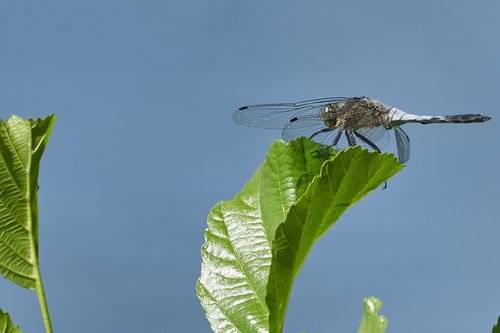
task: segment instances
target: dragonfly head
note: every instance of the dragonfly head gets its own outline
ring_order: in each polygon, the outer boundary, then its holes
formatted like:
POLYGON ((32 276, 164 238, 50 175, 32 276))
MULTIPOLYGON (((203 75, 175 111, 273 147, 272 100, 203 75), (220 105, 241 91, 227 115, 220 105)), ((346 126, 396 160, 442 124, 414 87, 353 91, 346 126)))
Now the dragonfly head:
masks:
POLYGON ((329 104, 322 109, 320 113, 321 117, 326 125, 327 127, 331 128, 337 126, 337 108, 336 110, 337 105, 333 104, 329 104))

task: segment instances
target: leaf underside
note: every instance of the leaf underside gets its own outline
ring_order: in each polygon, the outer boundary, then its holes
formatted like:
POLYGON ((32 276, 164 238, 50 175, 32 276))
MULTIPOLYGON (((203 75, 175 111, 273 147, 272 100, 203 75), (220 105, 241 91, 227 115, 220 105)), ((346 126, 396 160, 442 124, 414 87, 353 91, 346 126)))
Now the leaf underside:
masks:
POLYGON ((37 276, 38 250, 38 213, 37 204, 38 176, 40 160, 50 135, 51 130, 56 117, 52 115, 42 119, 25 119, 15 116, 6 121, 0 121, 0 273, 5 277, 25 288, 35 289, 37 276))
POLYGON ((292 283, 315 241, 325 233, 345 210, 369 192, 375 189, 402 167, 392 155, 371 153, 358 147, 351 148, 334 155, 309 139, 301 138, 285 144, 279 140, 272 145, 264 162, 249 181, 233 200, 220 202, 212 209, 208 217, 208 227, 205 233, 205 243, 202 248, 202 271, 196 287, 198 295, 214 332, 281 332, 292 283))

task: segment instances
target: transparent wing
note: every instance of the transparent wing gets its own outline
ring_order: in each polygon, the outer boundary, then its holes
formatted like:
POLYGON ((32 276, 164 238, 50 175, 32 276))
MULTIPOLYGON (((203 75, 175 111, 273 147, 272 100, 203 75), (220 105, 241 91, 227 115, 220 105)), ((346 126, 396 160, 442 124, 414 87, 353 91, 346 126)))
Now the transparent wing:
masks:
POLYGON ((390 140, 390 136, 388 130, 383 126, 377 126, 379 127, 367 128, 362 128, 357 130, 357 132, 361 134, 371 141, 372 142, 380 149, 385 147, 389 144, 390 140))
POLYGON ((239 124, 248 126, 264 128, 284 128, 289 125, 290 121, 296 117, 308 115, 318 115, 323 108, 329 104, 341 103, 349 99, 348 97, 331 97, 329 98, 324 98, 293 103, 264 104, 244 106, 235 111, 233 115, 234 121, 239 124))
POLYGON ((397 146, 398 155, 398 159, 401 163, 405 163, 409 160, 410 154, 410 140, 408 136, 402 128, 398 127, 394 127, 393 129, 395 134, 397 146))
MULTIPOLYGON (((361 128, 354 131, 354 138, 356 145, 358 145, 369 150, 380 150, 386 146, 387 146, 390 141, 390 136, 388 132, 383 125, 378 127, 370 128, 361 128)), ((349 143, 345 134, 340 137, 339 143, 335 147, 338 149, 343 149, 348 147, 349 143)))
POLYGON ((324 122, 319 114, 313 114, 311 115, 295 116, 292 121, 289 121, 282 131, 282 136, 285 141, 289 141, 295 138, 302 136, 306 137, 311 138, 315 141, 328 145, 332 145, 332 141, 327 140, 328 137, 334 133, 331 132, 338 130, 334 128, 330 131, 326 126, 324 122))

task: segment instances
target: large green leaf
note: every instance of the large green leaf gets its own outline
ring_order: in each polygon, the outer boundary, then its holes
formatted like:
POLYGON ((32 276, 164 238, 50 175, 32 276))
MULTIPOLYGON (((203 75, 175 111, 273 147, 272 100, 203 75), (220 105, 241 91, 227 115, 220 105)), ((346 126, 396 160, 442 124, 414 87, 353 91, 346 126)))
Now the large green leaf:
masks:
POLYGON ((313 243, 330 227, 343 211, 367 193, 377 187, 402 167, 393 156, 367 152, 358 147, 341 152, 335 158, 323 151, 319 145, 302 137, 287 144, 274 142, 264 162, 244 188, 233 200, 219 203, 211 210, 205 235, 206 241, 202 248, 202 272, 197 284, 197 292, 213 330, 217 332, 239 331, 244 332, 277 332, 281 330, 292 283, 313 243))
POLYGON ((52 115, 43 119, 27 120, 13 115, 8 121, 0 121, 0 273, 17 284, 26 288, 35 289, 39 288, 38 247, 38 218, 37 199, 39 163, 56 117, 52 115))
POLYGON ((0 308, 0 333, 22 333, 22 331, 20 327, 14 325, 8 313, 4 313, 0 308))
POLYGON ((388 322, 386 316, 379 316, 378 313, 382 305, 381 301, 374 297, 370 297, 363 300, 363 304, 364 310, 362 320, 359 328, 358 333, 384 333, 387 327, 388 322))
POLYGON ((239 331, 244 332, 259 332, 268 330, 268 310, 265 302, 267 278, 271 261, 271 245, 276 227, 283 222, 290 207, 306 190, 310 181, 319 172, 321 165, 331 156, 317 152, 321 147, 312 141, 301 139, 285 145, 282 141, 275 142, 271 147, 266 159, 243 189, 233 200, 220 202, 213 207, 208 217, 208 227, 205 233, 206 241, 202 248, 202 272, 197 284, 197 292, 213 330, 217 332, 239 331))
POLYGON ((370 153, 359 147, 353 147, 338 153, 335 157, 324 164, 318 177, 314 178, 307 191, 290 209, 285 221, 277 228, 272 250, 272 256, 266 302, 270 311, 270 332, 282 332, 284 320, 293 282, 313 245, 337 220, 343 212, 367 194, 375 189, 403 167, 393 155, 387 154, 370 153))

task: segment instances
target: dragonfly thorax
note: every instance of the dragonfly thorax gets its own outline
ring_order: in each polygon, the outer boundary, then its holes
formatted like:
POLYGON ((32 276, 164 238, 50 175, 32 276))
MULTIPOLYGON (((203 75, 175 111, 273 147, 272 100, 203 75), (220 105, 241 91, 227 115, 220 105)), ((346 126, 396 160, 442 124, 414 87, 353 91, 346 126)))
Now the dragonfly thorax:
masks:
POLYGON ((369 98, 363 97, 355 97, 340 103, 333 103, 326 106, 321 112, 321 116, 326 126, 330 128, 335 127, 350 130, 357 130, 363 128, 371 128, 385 125, 385 116, 388 112, 388 108, 382 104, 369 98))

